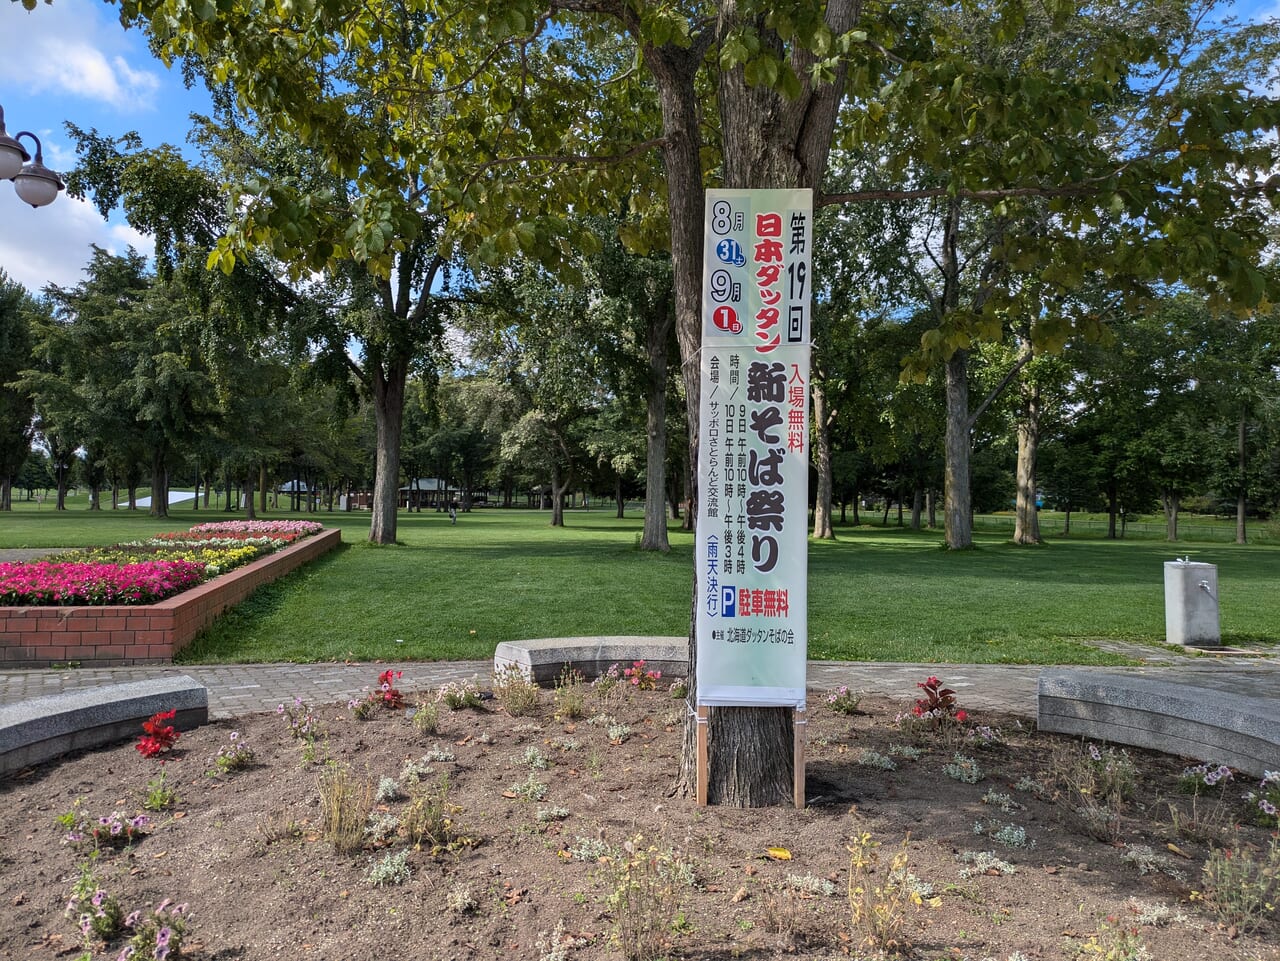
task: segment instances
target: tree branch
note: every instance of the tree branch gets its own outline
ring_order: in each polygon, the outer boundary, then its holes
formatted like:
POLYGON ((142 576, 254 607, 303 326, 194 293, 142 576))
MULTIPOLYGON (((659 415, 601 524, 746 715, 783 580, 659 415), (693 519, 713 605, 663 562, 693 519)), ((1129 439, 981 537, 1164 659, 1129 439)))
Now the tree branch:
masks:
POLYGON ((1021 356, 1001 380, 986 396, 969 417, 966 424, 966 432, 971 431, 980 417, 1001 392, 1008 386, 1021 370, 1033 359, 1034 353, 1029 343, 1021 356))

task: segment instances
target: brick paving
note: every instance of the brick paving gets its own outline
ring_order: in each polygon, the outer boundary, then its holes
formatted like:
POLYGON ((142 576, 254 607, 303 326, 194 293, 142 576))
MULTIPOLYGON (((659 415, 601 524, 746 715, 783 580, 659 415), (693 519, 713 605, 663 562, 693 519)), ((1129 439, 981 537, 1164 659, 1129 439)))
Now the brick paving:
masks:
MULTIPOLYGON (((278 704, 299 697, 314 703, 331 703, 358 696, 371 687, 386 664, 287 664, 144 666, 0 671, 0 705, 63 691, 167 675, 187 675, 209 689, 210 715, 219 719, 275 709, 278 704)), ((825 691, 846 685, 855 690, 908 700, 916 693, 916 683, 934 673, 957 692, 960 702, 968 706, 1034 717, 1040 665, 980 665, 810 661, 807 679, 812 690, 825 691)), ((1262 697, 1274 697, 1280 675, 1280 657, 1190 657, 1172 648, 1167 650, 1107 641, 1107 648, 1147 662, 1140 667, 1092 669, 1107 672, 1123 671, 1187 682, 1218 690, 1262 697)), ((433 690, 443 683, 477 677, 483 686, 491 676, 491 661, 400 662, 392 665, 405 673, 398 686, 406 692, 433 690)))

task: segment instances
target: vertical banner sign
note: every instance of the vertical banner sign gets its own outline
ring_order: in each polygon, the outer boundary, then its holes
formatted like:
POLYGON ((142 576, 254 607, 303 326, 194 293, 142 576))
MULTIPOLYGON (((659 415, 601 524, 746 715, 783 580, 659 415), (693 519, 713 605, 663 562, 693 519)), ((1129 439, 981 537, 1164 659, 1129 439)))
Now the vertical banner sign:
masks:
POLYGON ((705 213, 698 509, 696 550, 697 598, 697 704, 805 707, 807 645, 808 413, 812 197, 811 190, 708 190, 705 213))

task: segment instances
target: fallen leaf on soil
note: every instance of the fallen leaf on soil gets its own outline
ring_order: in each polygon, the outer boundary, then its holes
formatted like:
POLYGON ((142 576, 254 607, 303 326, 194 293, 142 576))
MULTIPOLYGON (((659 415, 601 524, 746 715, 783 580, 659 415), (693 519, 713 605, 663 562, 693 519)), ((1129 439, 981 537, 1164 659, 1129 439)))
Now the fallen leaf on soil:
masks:
POLYGON ((749 876, 755 875, 759 871, 752 865, 747 865, 745 868, 745 873, 749 876))
POLYGON ((162 851, 152 855, 153 859, 161 859, 167 856, 168 851, 162 851))
POLYGON ((1055 866, 1050 865, 1045 867, 1045 872, 1049 874, 1057 874, 1059 869, 1055 866))
POLYGON ((528 888, 512 889, 503 898, 504 902, 509 906, 513 906, 521 902, 528 892, 528 888))
POLYGON ((12 901, 13 905, 18 906, 26 903, 26 896, 25 892, 21 892, 14 897, 12 901))
POLYGON ((792 860, 792 855, 788 849, 781 847, 770 847, 766 849, 766 854, 770 859, 777 860, 792 860))
POLYGON ((513 791, 507 790, 502 792, 502 796, 509 799, 515 799, 518 795, 513 791))
POLYGON ((464 746, 472 740, 472 735, 468 735, 460 740, 453 742, 458 746, 464 746))
POLYGON ((731 899, 733 903, 740 903, 750 897, 749 893, 745 887, 740 887, 734 894, 731 899))
POLYGON ((1167 849, 1173 853, 1187 860, 1191 860, 1192 856, 1188 854, 1178 846, 1172 842, 1168 842, 1166 845, 1167 849))
POLYGON ((173 813, 173 819, 181 819, 187 816, 185 811, 178 811, 173 813))

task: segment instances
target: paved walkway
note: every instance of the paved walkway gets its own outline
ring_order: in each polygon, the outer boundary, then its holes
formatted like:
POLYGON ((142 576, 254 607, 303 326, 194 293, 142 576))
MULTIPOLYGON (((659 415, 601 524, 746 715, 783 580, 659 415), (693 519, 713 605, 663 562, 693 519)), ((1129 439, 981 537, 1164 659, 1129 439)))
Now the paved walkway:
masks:
MULTIPOLYGON (((299 697, 314 703, 336 702, 359 696, 374 685, 378 673, 390 665, 404 672, 398 686, 406 692, 434 690, 446 682, 478 677, 482 685, 491 677, 492 661, 441 661, 396 663, 151 666, 0 671, 0 705, 61 691, 168 675, 188 675, 208 689, 210 715, 217 719, 276 709, 277 704, 299 697)), ((1038 676, 1043 668, 1037 665, 978 665, 811 661, 808 667, 809 688, 823 692, 846 684, 852 689, 909 701, 916 695, 916 683, 934 673, 957 692, 959 701, 965 706, 1035 717, 1038 676)), ((1280 657, 1189 657, 1170 647, 1168 651, 1108 640, 1105 647, 1148 662, 1139 668, 1094 668, 1099 671, 1123 671, 1184 681, 1213 689, 1273 699, 1280 688, 1280 657)))

